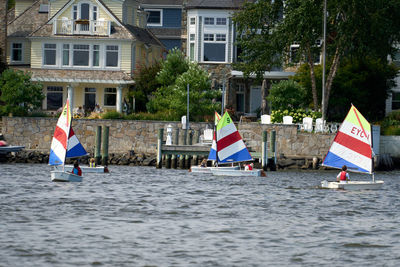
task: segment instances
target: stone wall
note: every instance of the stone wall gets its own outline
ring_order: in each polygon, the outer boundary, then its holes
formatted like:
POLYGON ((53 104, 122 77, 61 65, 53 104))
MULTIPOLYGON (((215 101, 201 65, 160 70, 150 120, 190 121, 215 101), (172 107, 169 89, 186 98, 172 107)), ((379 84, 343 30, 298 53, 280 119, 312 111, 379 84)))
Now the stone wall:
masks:
MULTIPOLYGON (((77 119, 73 121, 73 128, 80 141, 84 145, 88 152, 94 151, 96 129, 98 125, 110 127, 109 134, 109 153, 128 153, 131 149, 136 153, 142 153, 148 155, 155 155, 158 133, 158 129, 163 128, 165 136, 167 125, 171 124, 175 128, 177 127, 181 128, 181 123, 175 122, 139 121, 117 120, 99 120, 77 119)), ((249 122, 237 124, 238 129, 249 148, 250 151, 261 151, 262 131, 267 130, 269 135, 272 130, 276 130, 276 136, 277 147, 276 151, 278 156, 311 158, 314 157, 322 158, 328 150, 334 136, 333 134, 320 134, 299 132, 296 125, 282 125, 278 124, 266 125, 262 125, 256 122, 249 122)), ((50 150, 50 146, 57 119, 53 118, 37 118, 3 117, 3 132, 4 136, 9 143, 13 145, 23 145, 26 149, 47 152, 50 150)), ((213 123, 191 123, 192 130, 202 130, 213 127, 213 123)))
POLYGON ((380 139, 380 154, 388 154, 392 157, 396 158, 400 158, 400 136, 381 136, 380 139))

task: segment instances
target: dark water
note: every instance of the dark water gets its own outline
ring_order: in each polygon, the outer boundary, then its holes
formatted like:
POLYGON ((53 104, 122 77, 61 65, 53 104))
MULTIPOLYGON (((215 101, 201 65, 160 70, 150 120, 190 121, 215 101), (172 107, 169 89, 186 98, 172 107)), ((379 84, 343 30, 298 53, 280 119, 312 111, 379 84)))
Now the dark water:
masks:
POLYGON ((266 178, 217 177, 201 174, 191 174, 182 170, 159 170, 149 167, 131 167, 111 166, 111 175, 87 174, 82 183, 51 183, 48 165, 15 164, 0 164, 0 266, 279 266, 400 266, 400 172, 378 173, 377 178, 386 181, 382 190, 350 192, 315 188, 321 180, 335 176, 336 172, 280 172, 268 173, 266 178))

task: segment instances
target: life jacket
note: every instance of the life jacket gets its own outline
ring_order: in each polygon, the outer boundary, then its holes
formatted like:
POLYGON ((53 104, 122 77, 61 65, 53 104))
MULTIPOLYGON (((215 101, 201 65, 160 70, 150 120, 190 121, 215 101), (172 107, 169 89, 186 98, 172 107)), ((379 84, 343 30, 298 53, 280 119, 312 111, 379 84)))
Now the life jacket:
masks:
POLYGON ((249 163, 248 168, 248 170, 253 170, 253 168, 249 163))
POLYGON ((90 167, 94 168, 95 166, 95 162, 89 162, 89 167, 90 167))
POLYGON ((342 181, 346 181, 346 176, 347 172, 343 171, 340 173, 340 180, 342 181))
POLYGON ((76 174, 75 172, 75 168, 76 169, 78 173, 77 174, 77 175, 82 176, 82 171, 80 167, 78 166, 79 167, 74 167, 73 173, 76 174))

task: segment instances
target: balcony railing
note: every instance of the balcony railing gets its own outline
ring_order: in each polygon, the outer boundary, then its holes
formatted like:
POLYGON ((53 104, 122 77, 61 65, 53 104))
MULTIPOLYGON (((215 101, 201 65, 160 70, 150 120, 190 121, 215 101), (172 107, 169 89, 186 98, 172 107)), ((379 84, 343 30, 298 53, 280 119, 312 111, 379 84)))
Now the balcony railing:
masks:
POLYGON ((103 19, 93 20, 73 20, 66 18, 62 18, 64 19, 56 20, 54 25, 53 32, 54 34, 67 35, 104 35, 109 36, 111 32, 111 21, 101 20, 103 19))

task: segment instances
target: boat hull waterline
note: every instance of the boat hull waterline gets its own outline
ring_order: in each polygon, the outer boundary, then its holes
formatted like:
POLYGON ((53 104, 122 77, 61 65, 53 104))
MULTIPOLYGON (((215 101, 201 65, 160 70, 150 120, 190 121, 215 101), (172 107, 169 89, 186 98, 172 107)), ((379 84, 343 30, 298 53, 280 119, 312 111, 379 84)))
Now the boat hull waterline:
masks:
POLYGON ((211 170, 214 169, 234 170, 239 170, 240 168, 239 166, 219 167, 207 167, 193 166, 190 168, 190 172, 197 173, 211 173, 211 170))
POLYGON ((384 183, 384 181, 380 180, 374 181, 376 182, 368 181, 348 181, 347 183, 333 182, 329 182, 325 180, 321 182, 321 188, 326 189, 334 189, 355 190, 376 190, 381 188, 384 183))
POLYGON ((82 176, 76 175, 75 174, 63 171, 53 170, 55 171, 51 171, 51 180, 54 182, 82 182, 82 176))
MULTIPOLYGON (((82 173, 104 173, 104 166, 91 167, 87 166, 80 166, 82 173)), ((64 170, 68 172, 68 171, 71 172, 73 168, 73 166, 71 165, 65 165, 64 170)))
POLYGON ((219 168, 215 169, 211 169, 212 174, 218 176, 251 176, 258 177, 265 176, 265 173, 261 170, 260 169, 256 170, 227 170, 219 168))

